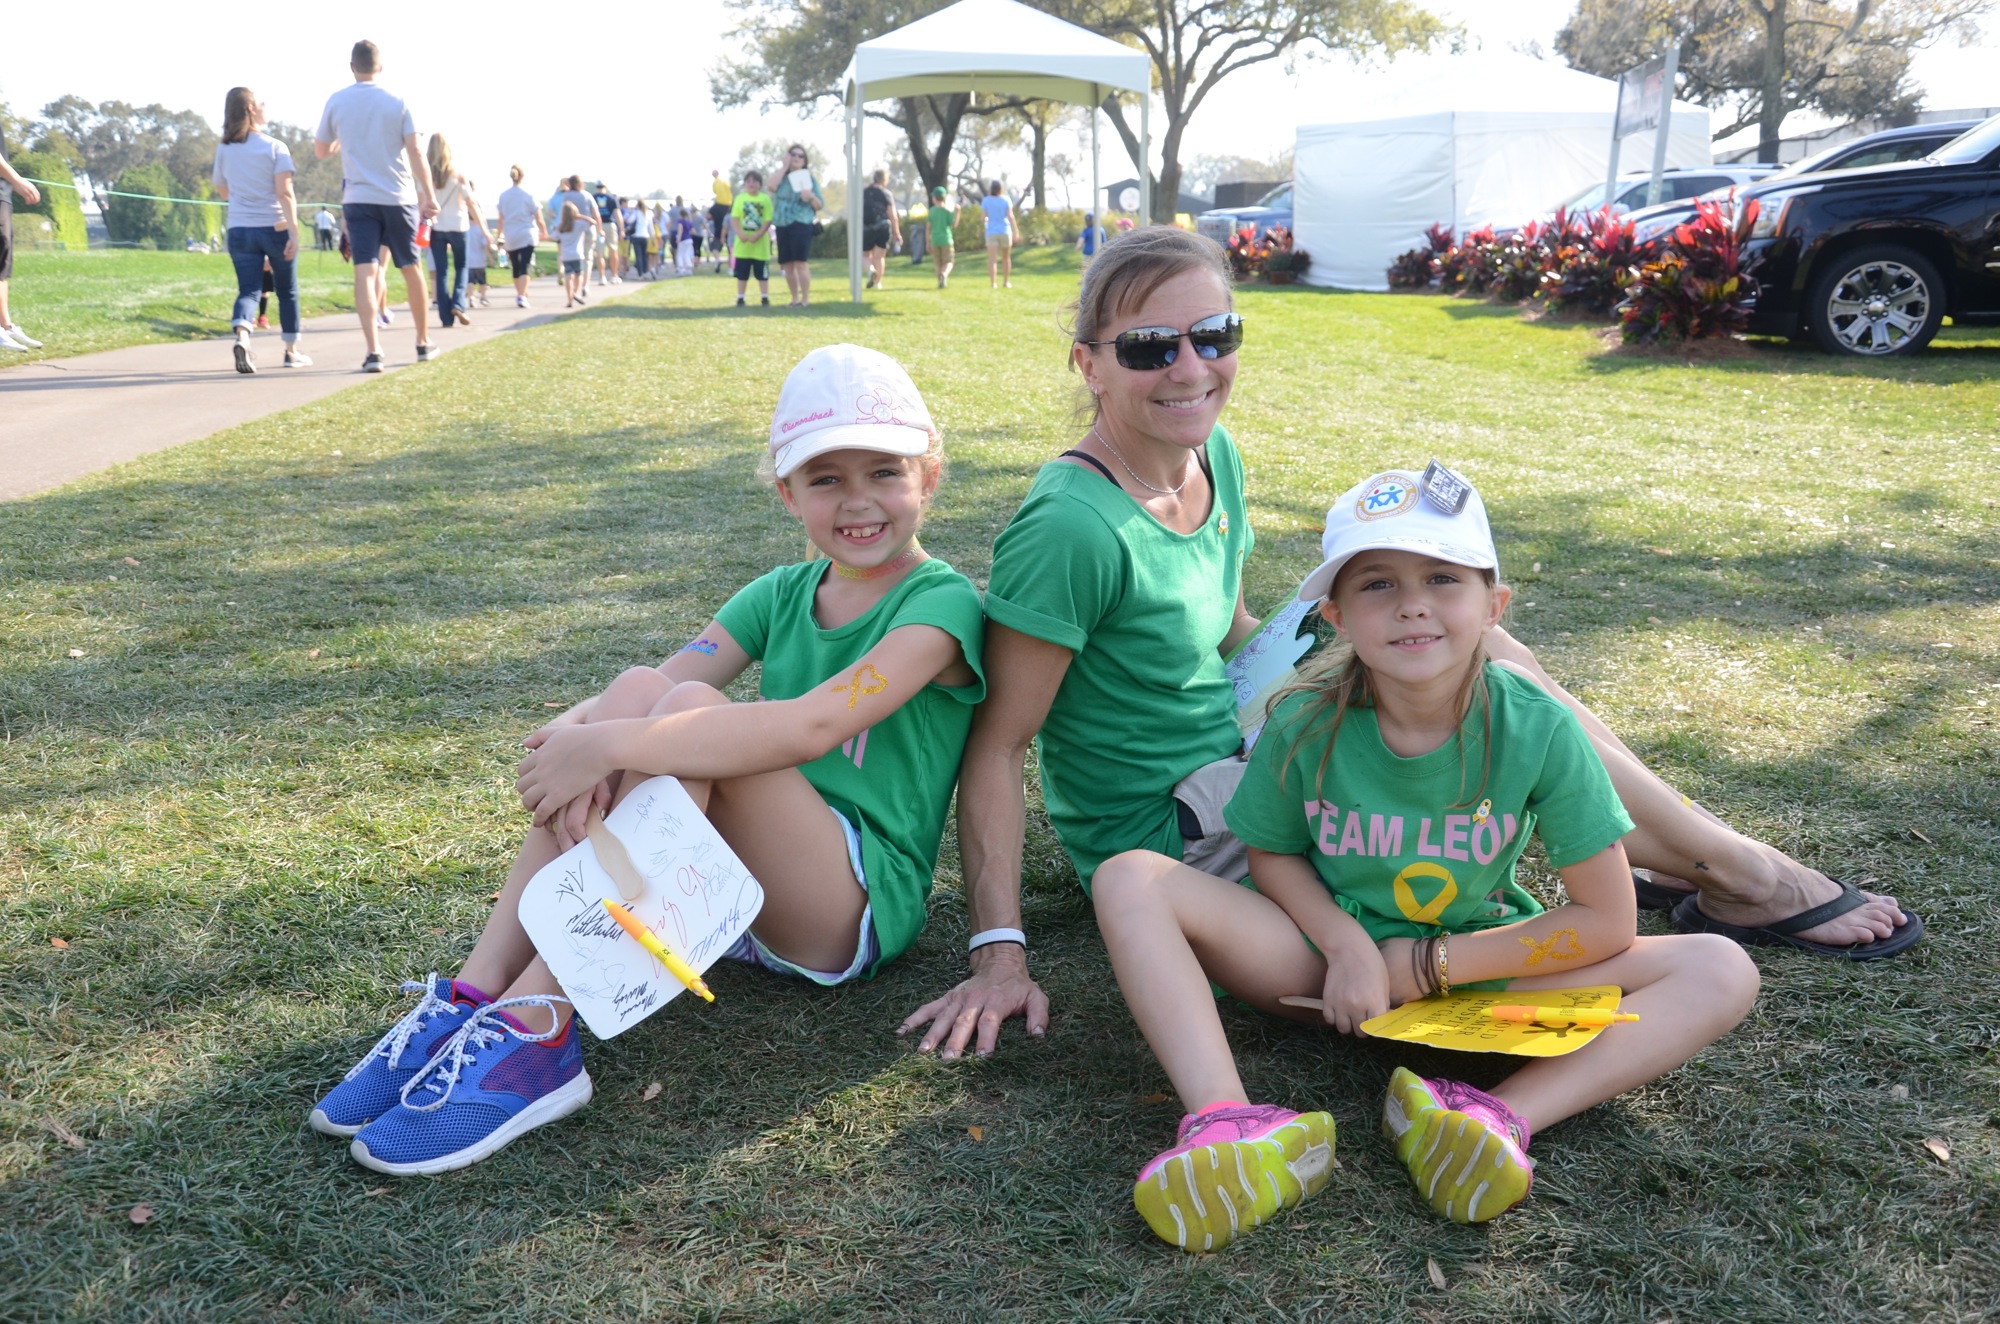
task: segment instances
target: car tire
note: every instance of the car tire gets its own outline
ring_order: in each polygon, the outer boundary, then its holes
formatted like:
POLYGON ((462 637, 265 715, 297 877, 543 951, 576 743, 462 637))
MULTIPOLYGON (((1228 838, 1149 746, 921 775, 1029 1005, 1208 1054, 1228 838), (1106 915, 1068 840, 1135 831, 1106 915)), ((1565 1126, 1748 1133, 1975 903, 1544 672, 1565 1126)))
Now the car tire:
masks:
POLYGON ((1813 282, 1806 306, 1806 321, 1816 343, 1828 352, 1866 357, 1883 357, 1913 353, 1927 345, 1939 330, 1944 315, 1946 292, 1936 266, 1921 254, 1900 245, 1878 244, 1854 248, 1837 256, 1813 282))

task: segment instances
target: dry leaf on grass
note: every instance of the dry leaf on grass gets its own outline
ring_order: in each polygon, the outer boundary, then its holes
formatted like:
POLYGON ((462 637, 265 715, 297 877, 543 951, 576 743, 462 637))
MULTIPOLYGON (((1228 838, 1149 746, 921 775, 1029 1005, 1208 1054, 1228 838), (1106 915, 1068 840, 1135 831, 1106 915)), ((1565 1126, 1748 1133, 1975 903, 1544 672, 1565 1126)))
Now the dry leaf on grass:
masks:
POLYGON ((390 1185, 370 1187, 364 1190, 364 1195, 368 1197, 376 1197, 387 1194, 393 1189, 390 1185))
POLYGON ((142 563, 129 555, 123 558, 123 564, 132 567, 139 567, 142 563))
POLYGON ((81 659, 86 655, 84 650, 79 648, 72 648, 68 650, 68 657, 72 659, 81 659))
POLYGON ((1445 1290, 1448 1285, 1443 1271, 1434 1258, 1427 1257, 1426 1264, 1426 1270, 1427 1276, 1433 1287, 1439 1290, 1445 1290))
POLYGON ((51 937, 49 941, 53 948, 61 950, 70 947, 68 941, 60 937, 51 937))
POLYGON ((548 708, 559 708, 564 707, 562 703, 558 701, 544 701, 541 706, 548 708))
POLYGON ((322 654, 319 648, 308 649, 307 656, 309 660, 315 660, 322 654))
POLYGON ((1944 1139, 1939 1137, 1929 1137, 1922 1142, 1924 1146, 1939 1162, 1949 1162, 1951 1155, 1950 1147, 1944 1139))
POLYGON ((1905 1101, 1909 1096, 1909 1087, 1905 1084, 1899 1083, 1891 1086, 1889 1092, 1892 1098, 1905 1101))
POLYGON ((128 1220, 136 1226, 142 1226, 150 1222, 154 1217, 154 1211, 150 1205, 142 1202, 131 1207, 128 1212, 128 1220))
POLYGON ((1921 841, 1927 844, 1934 844, 1933 840, 1917 828, 1913 826, 1908 829, 1912 836, 1921 841))
POLYGON ((642 1092, 642 1101, 649 1102, 659 1096, 663 1089, 662 1083, 655 1081, 647 1085, 642 1092))
POLYGON ((985 1135, 985 1131, 983 1127, 976 1125, 972 1125, 967 1127, 967 1134, 976 1142, 983 1142, 985 1135))
POLYGON ((52 1118, 45 1118, 42 1123, 45 1128, 67 1147, 79 1150, 85 1148, 86 1142, 78 1133, 59 1120, 52 1118))
POLYGON ((1166 1102, 1169 1096, 1164 1093, 1152 1093, 1140 1096, 1139 1101, 1144 1104, 1157 1104, 1166 1102))

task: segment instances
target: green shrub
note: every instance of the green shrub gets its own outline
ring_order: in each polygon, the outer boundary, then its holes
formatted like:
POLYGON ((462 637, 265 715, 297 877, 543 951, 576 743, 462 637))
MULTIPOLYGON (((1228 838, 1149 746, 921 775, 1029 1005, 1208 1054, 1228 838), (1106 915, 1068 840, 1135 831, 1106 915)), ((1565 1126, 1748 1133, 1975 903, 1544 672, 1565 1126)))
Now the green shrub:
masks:
MULTIPOLYGON (((119 177, 113 187, 116 193, 148 196, 115 196, 110 199, 106 223, 112 241, 143 246, 148 239, 155 248, 180 249, 190 238, 206 242, 221 233, 221 208, 163 200, 185 196, 183 188, 164 164, 156 162, 132 168, 119 177)), ((197 197, 205 196, 209 189, 204 185, 195 192, 197 197)))
POLYGON ((55 185, 38 185, 42 201, 30 207, 15 199, 15 231, 17 240, 25 245, 46 241, 58 247, 79 251, 88 247, 86 225, 72 171, 67 162, 55 154, 31 151, 19 154, 10 161, 17 173, 32 179, 55 181, 55 185), (46 219, 47 229, 34 222, 23 222, 21 217, 34 214, 46 219))

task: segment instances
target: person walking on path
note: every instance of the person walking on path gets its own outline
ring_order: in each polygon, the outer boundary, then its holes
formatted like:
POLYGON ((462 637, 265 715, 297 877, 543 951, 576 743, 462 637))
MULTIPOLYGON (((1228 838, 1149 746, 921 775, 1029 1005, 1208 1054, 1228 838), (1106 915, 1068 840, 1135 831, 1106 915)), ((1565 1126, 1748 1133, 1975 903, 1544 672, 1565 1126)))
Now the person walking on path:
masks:
POLYGON ((939 185, 933 187, 926 219, 929 231, 929 240, 936 272, 938 289, 946 289, 954 266, 955 250, 954 225, 957 213, 949 200, 946 186, 939 185))
POLYGON ((816 212, 823 206, 809 168, 807 153, 803 145, 794 142, 787 150, 784 166, 777 184, 772 190, 772 215, 777 247, 777 257, 791 296, 790 306, 800 309, 809 305, 811 276, 809 262, 816 212))
POLYGON ((506 252, 519 308, 528 308, 527 287, 537 243, 550 238, 540 207, 531 194, 520 185, 525 173, 520 165, 510 167, 511 187, 503 192, 497 201, 502 243, 506 252))
POLYGON ((990 183, 987 196, 980 200, 985 214, 985 237, 988 259, 990 288, 1011 287, 1011 249, 1018 237, 1013 209, 998 179, 990 183))
POLYGON ((891 247, 901 248, 902 242, 901 229, 893 198, 886 187, 888 176, 886 169, 878 168, 872 172, 871 181, 863 195, 863 231, 864 269, 868 272, 867 287, 880 288, 886 277, 886 254, 891 247))
POLYGON ((708 211, 709 226, 712 237, 711 248, 717 275, 722 271, 726 257, 734 258, 730 232, 730 219, 733 202, 733 193, 730 183, 721 177, 719 171, 711 170, 713 202, 708 211))
POLYGON ((549 208, 557 223, 554 237, 560 246, 559 256, 566 298, 570 302, 586 302, 594 252, 599 254, 608 237, 604 235, 595 202, 583 188, 581 177, 573 174, 562 179, 560 189, 550 200, 549 208), (566 204, 575 210, 574 218, 565 209, 566 204), (581 264, 572 273, 570 263, 581 264))
POLYGON ((477 203, 465 179, 456 172, 449 143, 441 133, 432 134, 426 155, 430 178, 438 200, 438 213, 432 230, 430 251, 435 270, 435 287, 440 326, 471 325, 466 306, 468 231, 476 229, 489 247, 491 241, 477 203), (449 268, 456 263, 455 275, 449 268))
POLYGON ((232 318, 234 361, 238 373, 254 375, 256 368, 251 348, 251 330, 261 321, 260 298, 267 266, 279 309, 286 368, 306 367, 312 361, 296 348, 301 335, 296 264, 299 248, 299 225, 293 187, 296 168, 286 145, 261 131, 266 122, 264 107, 250 88, 237 86, 226 94, 223 131, 211 173, 216 195, 227 202, 227 250, 235 270, 238 288, 232 318))
POLYGON ((337 223, 332 213, 323 205, 317 209, 314 217, 318 251, 335 251, 337 223))
POLYGON ((18 191, 30 206, 39 204, 41 195, 35 186, 13 170, 7 161, 4 134, 0 132, 0 350, 24 353, 43 346, 41 342, 30 337, 12 320, 8 300, 8 284, 11 278, 13 259, 12 221, 12 197, 18 191))
POLYGON ((361 371, 382 372, 374 281, 378 250, 386 247, 405 280, 419 363, 431 357, 423 273, 417 260, 415 239, 418 226, 438 214, 438 205, 419 145, 413 117, 404 101, 374 82, 381 66, 379 50, 371 40, 354 44, 350 67, 357 81, 330 97, 315 134, 315 155, 322 160, 338 151, 343 157, 343 210, 354 254, 357 311, 367 348, 361 371))

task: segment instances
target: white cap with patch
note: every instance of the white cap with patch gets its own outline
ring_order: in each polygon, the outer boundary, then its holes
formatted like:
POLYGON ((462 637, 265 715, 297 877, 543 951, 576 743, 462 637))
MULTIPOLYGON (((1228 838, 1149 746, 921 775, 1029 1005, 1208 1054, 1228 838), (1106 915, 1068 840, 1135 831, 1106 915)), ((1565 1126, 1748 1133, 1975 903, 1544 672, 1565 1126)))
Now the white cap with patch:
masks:
POLYGON ((1324 561, 1302 584, 1297 597, 1310 603, 1328 595, 1340 569, 1357 553, 1378 549, 1405 549, 1475 569, 1497 569, 1497 557, 1482 499, 1467 480, 1434 461, 1421 473, 1397 469, 1376 474, 1344 493, 1328 511, 1322 545, 1324 561))
POLYGON ((907 457, 922 455, 930 448, 935 429, 924 402, 904 368, 882 352, 851 344, 834 344, 810 351, 786 377, 770 429, 770 445, 778 478, 785 478, 809 458, 840 449, 860 449, 907 457))

